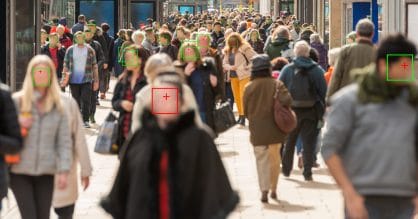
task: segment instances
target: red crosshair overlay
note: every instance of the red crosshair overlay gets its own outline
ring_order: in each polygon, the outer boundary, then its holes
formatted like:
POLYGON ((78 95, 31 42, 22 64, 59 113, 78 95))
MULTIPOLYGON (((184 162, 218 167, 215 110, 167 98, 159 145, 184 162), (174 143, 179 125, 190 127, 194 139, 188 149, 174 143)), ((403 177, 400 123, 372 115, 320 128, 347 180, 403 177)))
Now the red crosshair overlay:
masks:
POLYGON ((165 96, 163 96, 165 99, 166 100, 171 96, 166 95, 168 94, 166 92, 165 96))
POLYGON ((401 68, 402 66, 405 71, 406 69, 409 65, 404 62, 401 66, 401 68))
POLYGON ((178 95, 178 88, 170 87, 165 87, 161 88, 152 88, 152 94, 151 101, 152 99, 151 108, 151 112, 154 114, 179 114, 178 95))

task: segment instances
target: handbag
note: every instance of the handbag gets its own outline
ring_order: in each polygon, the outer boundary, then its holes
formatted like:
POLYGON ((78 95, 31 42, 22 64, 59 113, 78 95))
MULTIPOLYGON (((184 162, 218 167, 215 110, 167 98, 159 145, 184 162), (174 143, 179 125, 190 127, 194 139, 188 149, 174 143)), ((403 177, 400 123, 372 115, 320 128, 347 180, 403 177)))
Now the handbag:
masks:
POLYGON ((274 118, 275 122, 278 127, 283 133, 288 134, 292 132, 297 126, 297 118, 295 112, 291 109, 290 104, 292 101, 290 95, 285 87, 282 83, 282 82, 277 81, 276 87, 276 91, 274 95, 274 118))
POLYGON ((118 140, 118 136, 119 126, 117 118, 114 114, 113 112, 110 112, 106 118, 104 122, 100 128, 96 143, 94 150, 97 153, 101 154, 110 155, 117 154, 119 150, 119 146, 117 140, 118 140))
POLYGON ((236 120, 229 102, 227 101, 225 102, 220 102, 215 105, 215 108, 213 112, 214 122, 214 131, 218 134, 226 131, 235 125, 236 125, 236 120))

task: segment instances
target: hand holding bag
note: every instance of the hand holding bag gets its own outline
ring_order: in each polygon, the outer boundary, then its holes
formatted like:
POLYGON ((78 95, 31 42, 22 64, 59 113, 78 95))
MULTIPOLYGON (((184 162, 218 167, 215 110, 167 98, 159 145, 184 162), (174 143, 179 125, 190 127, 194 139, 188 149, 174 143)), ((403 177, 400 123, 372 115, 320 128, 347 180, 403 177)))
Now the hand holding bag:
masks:
POLYGON ((97 153, 101 154, 110 155, 117 154, 119 150, 119 145, 117 144, 118 134, 118 129, 119 131, 117 117, 115 116, 113 112, 110 112, 106 118, 104 122, 100 128, 94 151, 97 153))

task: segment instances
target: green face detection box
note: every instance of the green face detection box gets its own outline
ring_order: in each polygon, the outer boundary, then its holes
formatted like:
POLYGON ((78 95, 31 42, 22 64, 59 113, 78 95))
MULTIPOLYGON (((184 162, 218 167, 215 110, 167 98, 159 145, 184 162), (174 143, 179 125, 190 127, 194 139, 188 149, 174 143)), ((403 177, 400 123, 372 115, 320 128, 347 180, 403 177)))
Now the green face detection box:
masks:
POLYGON ((139 56, 138 51, 139 50, 133 49, 121 49, 121 54, 118 55, 121 55, 121 65, 124 67, 136 67, 140 64, 139 60, 135 59, 139 56), (130 53, 131 56, 129 61, 126 61, 126 54, 129 53, 130 53))
POLYGON ((391 82, 411 82, 415 81, 414 61, 414 54, 392 53, 394 54, 387 54, 386 59, 386 81, 391 82), (401 57, 410 58, 411 60, 411 64, 409 65, 408 63, 404 62, 403 61, 400 65, 401 70, 410 71, 409 73, 409 77, 401 79, 397 79, 391 78, 389 76, 389 60, 395 57, 401 57))

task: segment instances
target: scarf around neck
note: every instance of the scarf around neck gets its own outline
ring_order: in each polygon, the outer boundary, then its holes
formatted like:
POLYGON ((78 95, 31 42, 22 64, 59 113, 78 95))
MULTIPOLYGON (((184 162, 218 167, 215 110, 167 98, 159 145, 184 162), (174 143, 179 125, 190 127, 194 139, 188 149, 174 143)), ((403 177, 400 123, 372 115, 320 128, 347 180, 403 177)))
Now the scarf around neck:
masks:
POLYGON ((392 82, 388 82, 378 76, 375 65, 371 63, 371 65, 364 67, 366 68, 356 69, 351 72, 355 80, 359 86, 358 98, 361 103, 381 103, 392 100, 396 99, 398 97, 406 90, 408 94, 408 102, 414 106, 418 106, 418 89, 416 84, 402 85, 397 85, 392 82))

